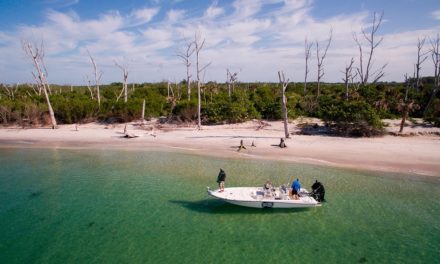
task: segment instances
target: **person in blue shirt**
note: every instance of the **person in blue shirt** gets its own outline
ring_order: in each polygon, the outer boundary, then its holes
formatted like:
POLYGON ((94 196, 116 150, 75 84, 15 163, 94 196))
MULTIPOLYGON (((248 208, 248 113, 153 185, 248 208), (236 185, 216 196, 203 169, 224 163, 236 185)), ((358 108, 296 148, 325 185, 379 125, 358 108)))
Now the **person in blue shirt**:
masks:
POLYGON ((295 179, 297 180, 293 181, 292 185, 291 188, 292 186, 292 191, 293 199, 298 200, 299 198, 298 194, 300 190, 301 186, 300 181, 299 183, 299 179, 295 179))

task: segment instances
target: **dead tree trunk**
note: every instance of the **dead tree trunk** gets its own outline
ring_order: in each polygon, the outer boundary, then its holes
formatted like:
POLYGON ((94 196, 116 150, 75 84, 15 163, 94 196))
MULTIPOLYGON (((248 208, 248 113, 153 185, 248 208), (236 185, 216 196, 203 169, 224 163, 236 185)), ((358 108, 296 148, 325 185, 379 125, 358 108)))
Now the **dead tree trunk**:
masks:
POLYGON ((306 95, 307 91, 307 80, 309 71, 310 71, 308 67, 308 62, 311 55, 311 49, 313 45, 313 43, 308 43, 307 37, 305 40, 305 69, 304 86, 304 96, 306 95))
POLYGON ((366 65, 364 65, 363 56, 363 45, 354 32, 353 37, 359 49, 359 66, 357 69, 362 84, 364 85, 368 83, 371 77, 373 77, 373 83, 377 82, 380 79, 385 75, 383 71, 387 64, 382 65, 380 68, 372 72, 373 59, 374 51, 380 44, 384 40, 381 37, 377 42, 375 37, 380 26, 383 18, 384 13, 382 12, 378 18, 376 11, 373 14, 373 19, 371 29, 372 30, 367 33, 363 27, 362 34, 365 40, 367 41, 369 50, 367 54, 368 59, 366 65))
POLYGON ((345 91, 345 99, 348 100, 349 96, 349 80, 352 79, 352 71, 353 67, 352 67, 354 62, 354 58, 351 58, 350 64, 345 68, 345 78, 341 79, 344 81, 345 91))
POLYGON ((145 99, 143 101, 142 110, 141 117, 143 123, 145 120, 145 99))
POLYGON ((186 81, 187 87, 188 101, 192 100, 191 99, 191 79, 192 75, 190 74, 191 58, 191 57, 195 50, 193 46, 194 44, 194 42, 187 42, 186 40, 186 51, 184 52, 180 52, 176 55, 181 58, 185 65, 186 69, 186 77, 187 75, 186 81))
POLYGON ((432 39, 430 40, 431 44, 431 55, 432 61, 434 65, 434 87, 429 101, 424 111, 424 115, 426 115, 428 110, 440 87, 440 35, 438 34, 437 33, 436 39, 432 39))
POLYGON ((121 93, 121 94, 117 99, 116 101, 118 101, 120 96, 122 95, 122 91, 124 94, 124 102, 127 103, 128 99, 128 85, 127 81, 128 77, 128 71, 127 67, 123 66, 122 66, 115 61, 114 60, 115 65, 122 70, 123 74, 123 87, 121 93))
POLYGON ((281 89, 282 95, 282 108, 283 112, 284 126, 285 138, 290 138, 290 136, 288 130, 288 119, 287 102, 287 98, 285 94, 286 89, 289 83, 289 79, 288 78, 286 82, 284 74, 282 71, 278 71, 279 81, 281 85, 282 91, 281 89))
POLYGON ((405 96, 404 101, 406 102, 408 98, 408 95, 411 84, 410 86, 410 78, 408 78, 408 74, 406 73, 404 74, 405 84, 405 96))
POLYGON ((200 53, 203 48, 205 43, 205 39, 201 40, 200 41, 200 36, 196 35, 198 34, 196 32, 194 42, 196 57, 196 67, 197 79, 198 99, 198 108, 197 106, 198 112, 198 129, 201 129, 201 78, 200 74, 205 71, 205 69, 212 63, 209 63, 203 66, 200 65, 200 53))
POLYGON ((31 59, 37 72, 38 76, 38 83, 43 91, 48 107, 50 117, 52 126, 52 130, 53 129, 57 128, 57 123, 55 118, 54 113, 50 100, 48 92, 48 83, 46 77, 47 73, 46 68, 44 64, 44 54, 43 41, 41 44, 40 48, 31 46, 33 45, 29 42, 23 41, 23 48, 25 52, 31 59))
POLYGON ((91 82, 88 76, 86 75, 84 79, 86 82, 87 87, 90 93, 91 99, 94 100, 94 97, 93 92, 91 88, 91 82))
POLYGON ((235 83, 237 80, 238 72, 232 73, 227 68, 227 73, 228 81, 227 79, 228 85, 228 91, 229 99, 231 96, 231 86, 232 88, 232 92, 234 92, 235 88, 235 83))
POLYGON ((423 63, 427 58, 427 53, 423 53, 422 51, 426 38, 420 39, 419 37, 417 47, 417 62, 415 65, 415 77, 416 79, 414 85, 415 83, 415 87, 413 88, 419 89, 419 88, 421 85, 421 78, 420 74, 421 66, 423 63))
POLYGON ((329 38, 327 42, 327 44, 322 55, 320 55, 321 50, 320 50, 318 41, 316 41, 316 46, 317 66, 317 97, 321 96, 320 95, 320 86, 321 78, 325 75, 323 63, 330 45, 332 40, 332 29, 330 29, 329 38))
POLYGON ((97 65, 91 54, 90 53, 88 49, 87 51, 89 56, 94 70, 95 82, 96 91, 98 103, 99 108, 100 106, 100 89, 99 84, 100 86, 100 80, 102 76, 102 71, 98 71, 97 65))

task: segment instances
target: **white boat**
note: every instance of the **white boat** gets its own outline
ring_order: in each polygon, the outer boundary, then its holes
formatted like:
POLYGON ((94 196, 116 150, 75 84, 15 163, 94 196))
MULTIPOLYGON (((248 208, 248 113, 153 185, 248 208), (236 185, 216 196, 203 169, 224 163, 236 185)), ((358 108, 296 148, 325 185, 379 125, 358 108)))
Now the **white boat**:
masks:
POLYGON ((273 188, 269 190, 262 187, 235 187, 225 188, 223 192, 219 190, 211 190, 208 186, 208 193, 209 195, 229 203, 241 206, 256 208, 303 208, 320 206, 322 204, 310 196, 306 189, 302 188, 300 190, 298 199, 294 199, 290 197, 287 190, 279 188, 273 188))

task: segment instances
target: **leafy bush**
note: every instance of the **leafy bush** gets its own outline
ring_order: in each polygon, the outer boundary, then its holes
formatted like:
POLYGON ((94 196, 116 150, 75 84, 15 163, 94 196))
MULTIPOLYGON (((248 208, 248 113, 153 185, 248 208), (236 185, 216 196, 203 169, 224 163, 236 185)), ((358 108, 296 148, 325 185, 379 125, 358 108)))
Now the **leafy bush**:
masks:
POLYGON ((429 110, 428 111, 425 117, 425 120, 434 124, 435 126, 440 127, 440 100, 439 98, 435 98, 437 99, 434 99, 429 110))
POLYGON ((173 114, 178 121, 185 122, 189 122, 193 121, 197 119, 197 101, 194 99, 190 101, 184 100, 177 103, 173 110, 173 114))
POLYGON ((326 100, 321 105, 321 118, 332 128, 335 133, 339 135, 360 137, 361 136, 375 136, 383 134, 383 126, 378 114, 376 112, 370 105, 362 101, 348 101, 344 100, 340 101, 336 100, 326 100))

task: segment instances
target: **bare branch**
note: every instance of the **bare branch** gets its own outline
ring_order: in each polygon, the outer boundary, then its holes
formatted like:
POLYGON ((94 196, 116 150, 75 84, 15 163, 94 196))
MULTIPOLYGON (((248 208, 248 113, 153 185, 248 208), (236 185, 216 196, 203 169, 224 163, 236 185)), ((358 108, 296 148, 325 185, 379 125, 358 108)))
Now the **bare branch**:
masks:
POLYGON ((316 48, 317 66, 317 95, 319 98, 320 92, 320 85, 321 79, 324 75, 325 73, 323 63, 326 56, 332 40, 333 30, 334 29, 330 28, 329 36, 325 49, 323 50, 323 54, 319 55, 322 51, 319 47, 319 43, 320 42, 316 41, 316 48))
POLYGON ((310 71, 308 67, 308 62, 311 56, 311 49, 313 45, 313 43, 308 43, 307 37, 305 40, 305 69, 304 86, 304 95, 306 95, 307 91, 307 79, 309 71, 310 71))
POLYGON ((102 76, 102 71, 98 71, 97 65, 94 59, 88 49, 87 48, 87 52, 91 61, 94 70, 95 82, 96 91, 97 95, 98 105, 100 108, 100 88, 99 86, 100 80, 102 76))
POLYGON ((191 79, 192 75, 190 73, 191 60, 190 59, 194 52, 195 52, 194 43, 195 42, 190 42, 185 40, 186 49, 185 52, 178 52, 177 56, 181 58, 186 68, 186 72, 187 78, 186 80, 187 84, 188 102, 191 98, 191 89, 190 87, 191 83, 191 79))
MULTIPOLYGON (((363 56, 363 45, 360 41, 355 33, 353 33, 353 37, 359 49, 359 66, 357 70, 361 80, 361 84, 367 84, 370 78, 370 77, 375 74, 371 74, 373 64, 373 60, 374 50, 383 42, 383 36, 378 40, 375 39, 377 33, 381 25, 383 18, 384 13, 383 12, 378 16, 376 12, 373 13, 373 20, 370 28, 368 33, 365 28, 361 29, 363 37, 368 43, 368 51, 367 55, 368 59, 366 65, 364 65, 363 56)), ((380 69, 374 77, 374 82, 378 81, 383 75, 383 70, 386 65, 385 63, 380 69)))
POLYGON ((128 70, 126 66, 123 66, 119 64, 115 59, 114 61, 115 65, 122 70, 123 74, 123 85, 122 90, 120 96, 118 96, 116 101, 117 103, 119 99, 122 94, 123 92, 124 94, 124 102, 127 103, 128 97, 128 86, 127 82, 128 76, 128 70))

